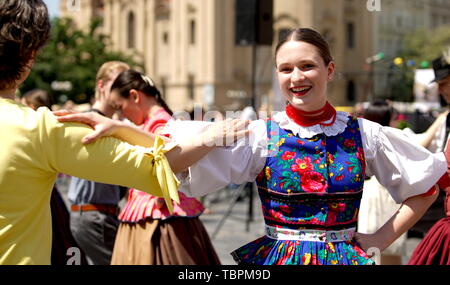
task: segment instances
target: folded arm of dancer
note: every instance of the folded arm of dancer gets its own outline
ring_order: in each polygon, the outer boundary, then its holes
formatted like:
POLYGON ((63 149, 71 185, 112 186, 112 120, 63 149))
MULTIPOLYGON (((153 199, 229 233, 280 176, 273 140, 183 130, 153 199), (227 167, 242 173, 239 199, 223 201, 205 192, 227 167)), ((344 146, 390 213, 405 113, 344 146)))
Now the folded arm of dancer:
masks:
MULTIPOLYGON (((171 169, 180 171, 213 148, 200 143, 195 140, 185 144, 165 144, 161 138, 146 134, 146 140, 140 139, 146 146, 155 146, 150 148, 130 145, 113 137, 104 138, 92 144, 85 145, 81 143, 82 138, 94 132, 89 126, 76 123, 60 123, 48 109, 42 108, 36 111, 8 99, 0 99, 0 119, 3 128, 1 136, 2 146, 0 154, 3 158, 0 164, 4 174, 0 178, 2 182, 0 208, 4 210, 0 215, 0 264, 46 264, 50 263, 51 235, 51 223, 49 201, 52 187, 59 172, 95 181, 137 188, 154 195, 164 197, 168 207, 172 207, 172 199, 178 201, 178 181, 171 169)), ((230 130, 234 132, 236 125, 231 125, 226 131, 216 132, 211 128, 213 140, 230 130)), ((127 132, 118 132, 122 135, 127 135, 127 132)))

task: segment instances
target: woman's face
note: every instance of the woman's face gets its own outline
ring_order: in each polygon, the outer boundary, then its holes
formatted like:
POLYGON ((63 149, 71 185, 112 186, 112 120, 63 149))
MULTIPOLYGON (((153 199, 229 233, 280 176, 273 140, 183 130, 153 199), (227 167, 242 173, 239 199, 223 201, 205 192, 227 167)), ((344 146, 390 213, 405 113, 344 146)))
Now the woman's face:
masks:
POLYGON ((121 111, 122 115, 135 124, 140 125, 144 123, 145 119, 145 113, 140 106, 139 101, 136 96, 139 96, 138 92, 135 90, 130 91, 130 96, 127 98, 120 96, 116 90, 110 92, 109 102, 114 109, 121 111))
POLYGON ((443 97, 448 104, 450 104, 450 76, 449 76, 445 78, 439 81, 438 80, 439 92, 443 97))
POLYGON ((332 80, 334 72, 334 63, 331 62, 326 66, 317 48, 313 45, 305 42, 297 41, 289 41, 280 47, 276 56, 277 72, 278 80, 283 94, 290 104, 297 109, 305 111, 314 111, 323 107, 327 100, 327 83, 332 80))

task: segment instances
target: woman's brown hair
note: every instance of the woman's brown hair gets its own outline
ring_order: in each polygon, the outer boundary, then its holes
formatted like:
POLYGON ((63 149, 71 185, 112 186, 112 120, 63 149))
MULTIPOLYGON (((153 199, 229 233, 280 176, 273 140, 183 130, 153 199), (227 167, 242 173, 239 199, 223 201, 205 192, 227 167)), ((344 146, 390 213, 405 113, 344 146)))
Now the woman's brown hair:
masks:
POLYGON ((111 91, 117 91, 120 96, 124 98, 129 98, 130 94, 130 90, 134 89, 143 92, 147 96, 155 98, 156 102, 162 107, 163 107, 165 111, 171 115, 173 115, 172 111, 162 97, 161 93, 152 80, 147 76, 137 71, 132 69, 128 69, 119 74, 115 80, 111 87, 111 91))
POLYGON ((42 0, 0 0, 0 89, 14 88, 15 83, 31 65, 38 51, 45 43, 48 39, 50 34, 50 22, 47 8, 42 0))
POLYGON ((308 43, 315 46, 318 50, 326 66, 330 63, 333 59, 331 55, 330 48, 327 42, 319 33, 314 30, 307 28, 301 28, 295 29, 290 31, 278 44, 275 51, 275 58, 278 53, 279 49, 286 43, 290 41, 299 41, 308 43))

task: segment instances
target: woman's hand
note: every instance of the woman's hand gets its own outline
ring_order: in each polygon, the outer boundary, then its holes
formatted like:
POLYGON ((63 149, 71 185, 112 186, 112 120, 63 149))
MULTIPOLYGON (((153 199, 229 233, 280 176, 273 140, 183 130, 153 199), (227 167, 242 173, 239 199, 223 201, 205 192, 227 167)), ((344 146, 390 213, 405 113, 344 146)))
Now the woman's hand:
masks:
POLYGON ((52 112, 57 118, 59 122, 76 122, 86 124, 93 128, 95 131, 81 139, 83 144, 88 144, 93 142, 102 137, 107 136, 114 136, 121 123, 117 121, 110 119, 99 114, 94 112, 82 113, 76 113, 69 111, 63 110, 52 112))
POLYGON ((377 235, 376 233, 374 234, 369 234, 355 233, 354 238, 354 239, 360 246, 369 257, 373 257, 377 252, 380 253, 386 248, 383 244, 382 238, 377 235))

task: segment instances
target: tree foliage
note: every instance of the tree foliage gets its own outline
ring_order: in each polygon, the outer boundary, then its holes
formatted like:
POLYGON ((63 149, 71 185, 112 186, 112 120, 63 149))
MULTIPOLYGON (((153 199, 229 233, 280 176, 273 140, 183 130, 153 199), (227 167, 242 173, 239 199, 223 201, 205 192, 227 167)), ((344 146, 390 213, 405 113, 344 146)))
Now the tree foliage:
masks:
POLYGON ((418 30, 406 36, 405 39, 404 49, 401 55, 403 57, 410 60, 414 60, 416 64, 426 61, 430 63, 432 62, 432 60, 440 56, 444 50, 450 47, 450 28, 447 26, 443 26, 433 31, 427 31, 423 29, 418 30))
POLYGON ((88 102, 95 92, 95 78, 97 70, 104 62, 112 60, 120 60, 128 63, 133 66, 137 66, 131 57, 126 56, 121 53, 108 50, 107 47, 109 38, 106 36, 97 32, 101 23, 100 19, 92 21, 88 30, 84 31, 77 29, 71 19, 65 18, 53 18, 52 25, 51 38, 47 44, 39 53, 34 66, 30 75, 21 88, 21 93, 37 88, 46 90, 55 100, 55 102, 63 102, 70 99, 76 103, 83 103, 88 102), (59 90, 53 90, 51 86, 54 81, 59 82, 71 82, 72 89, 63 91, 59 90))
POLYGON ((415 70, 419 68, 432 68, 431 62, 442 54, 442 52, 450 47, 450 29, 447 25, 430 31, 420 29, 407 35, 404 40, 403 50, 397 55, 403 59, 403 63, 399 67, 391 63, 390 80, 390 85, 388 98, 393 100, 402 101, 411 101, 414 99, 413 90, 415 74, 415 70))

